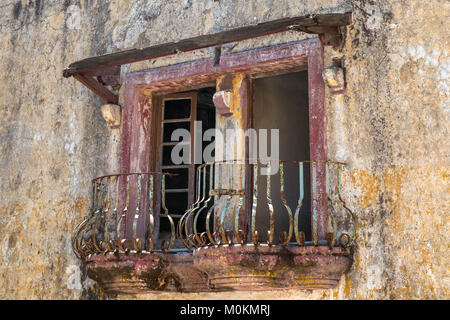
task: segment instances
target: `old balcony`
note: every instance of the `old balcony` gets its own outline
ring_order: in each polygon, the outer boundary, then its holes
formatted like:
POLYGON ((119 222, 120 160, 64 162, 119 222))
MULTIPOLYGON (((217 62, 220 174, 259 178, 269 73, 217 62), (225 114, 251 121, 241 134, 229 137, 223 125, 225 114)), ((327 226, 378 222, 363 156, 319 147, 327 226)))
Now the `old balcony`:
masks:
POLYGON ((268 290, 288 288, 309 289, 335 287, 342 275, 350 270, 356 231, 356 223, 354 215, 344 202, 341 193, 341 176, 345 164, 328 161, 282 161, 265 165, 238 161, 203 164, 196 167, 195 197, 188 209, 183 213, 169 212, 166 205, 166 181, 175 177, 169 173, 135 173, 105 176, 93 179, 93 199, 91 213, 76 229, 73 239, 73 248, 78 257, 86 261, 88 275, 95 280, 108 292, 136 293, 143 292, 173 291, 188 292, 242 290, 268 290), (272 170, 275 174, 265 175, 272 170))

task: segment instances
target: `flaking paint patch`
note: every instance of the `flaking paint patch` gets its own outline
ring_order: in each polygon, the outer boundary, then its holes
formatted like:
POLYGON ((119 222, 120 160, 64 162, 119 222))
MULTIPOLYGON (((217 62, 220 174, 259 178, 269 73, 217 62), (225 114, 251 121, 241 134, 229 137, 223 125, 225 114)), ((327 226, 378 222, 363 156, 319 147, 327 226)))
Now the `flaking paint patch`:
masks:
POLYGON ((243 116, 241 103, 242 99, 241 92, 242 82, 244 81, 245 75, 243 74, 236 74, 233 78, 232 82, 233 86, 233 103, 231 107, 230 106, 230 110, 235 118, 236 119, 237 127, 238 128, 242 129, 243 127, 243 116))
POLYGON ((352 186, 360 189, 360 193, 358 196, 358 203, 361 208, 367 208, 375 205, 381 188, 381 182, 379 178, 374 173, 367 170, 355 169, 350 173, 352 186))

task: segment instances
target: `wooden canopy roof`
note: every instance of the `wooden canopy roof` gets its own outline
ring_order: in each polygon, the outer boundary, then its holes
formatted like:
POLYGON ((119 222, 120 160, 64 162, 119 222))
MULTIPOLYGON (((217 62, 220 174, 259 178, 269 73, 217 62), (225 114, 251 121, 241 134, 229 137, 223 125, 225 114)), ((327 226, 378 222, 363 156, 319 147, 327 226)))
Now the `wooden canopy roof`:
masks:
MULTIPOLYGON (((322 14, 285 18, 237 28, 211 34, 202 35, 178 41, 155 45, 141 49, 133 49, 85 59, 72 63, 63 72, 63 76, 67 78, 73 76, 102 98, 109 103, 118 103, 118 97, 104 86, 117 83, 120 72, 120 65, 171 55, 180 52, 185 52, 208 47, 219 47, 224 44, 290 30, 295 30, 318 34, 324 45, 338 46, 342 40, 341 27, 351 24, 351 13, 337 13, 335 14, 322 14)), ((220 55, 220 50, 216 50, 216 55, 220 55)))

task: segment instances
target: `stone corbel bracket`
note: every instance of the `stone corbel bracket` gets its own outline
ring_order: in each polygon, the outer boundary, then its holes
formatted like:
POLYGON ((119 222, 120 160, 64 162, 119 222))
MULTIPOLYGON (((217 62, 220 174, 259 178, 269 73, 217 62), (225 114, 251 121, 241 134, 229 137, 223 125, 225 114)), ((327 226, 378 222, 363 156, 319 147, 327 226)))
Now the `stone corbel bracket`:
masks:
POLYGON ((113 104, 106 104, 101 107, 101 109, 102 115, 105 120, 107 123, 109 128, 114 129, 116 128, 120 128, 121 118, 121 108, 119 105, 113 104))
POLYGON ((229 90, 224 90, 220 91, 217 91, 213 96, 213 102, 216 109, 219 114, 225 117, 229 117, 233 115, 231 111, 231 106, 233 98, 233 93, 229 90))
POLYGON ((331 66, 327 68, 326 68, 322 71, 322 75, 325 82, 328 86, 332 95, 344 94, 346 92, 346 88, 345 73, 343 68, 339 66, 331 66))

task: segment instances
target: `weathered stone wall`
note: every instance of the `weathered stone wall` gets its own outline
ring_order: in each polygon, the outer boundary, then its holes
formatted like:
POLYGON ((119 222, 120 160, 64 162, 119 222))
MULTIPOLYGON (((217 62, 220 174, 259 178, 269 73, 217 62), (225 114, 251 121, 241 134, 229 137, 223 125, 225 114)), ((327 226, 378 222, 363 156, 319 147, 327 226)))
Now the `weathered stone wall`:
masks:
MULTIPOLYGON (((193 0, 173 1, 78 0, 26 1, 0 0, 0 298, 54 299, 59 298, 95 298, 100 295, 93 282, 86 278, 81 263, 73 255, 70 244, 72 230, 86 213, 89 206, 90 179, 105 172, 108 129, 101 115, 102 101, 75 80, 62 78, 62 69, 72 62, 90 56, 166 42, 288 16, 316 13, 353 11, 354 24, 348 28, 342 51, 325 48, 326 66, 335 57, 344 57, 347 74, 347 94, 327 97, 329 158, 348 161, 349 165, 344 186, 344 197, 358 218, 358 246, 352 270, 335 290, 306 292, 286 291, 278 293, 163 294, 121 298, 213 298, 223 299, 376 298, 449 298, 447 215, 449 211, 448 128, 449 119, 448 80, 448 2, 444 0, 422 1, 415 0, 345 1, 268 0, 258 1, 193 0)), ((311 37, 302 33, 286 33, 227 45, 224 53, 311 37)), ((124 71, 166 65, 213 55, 211 48, 122 67, 124 71)))
MULTIPOLYGON (((350 175, 346 188, 346 197, 359 218, 358 249, 352 274, 345 285, 351 298, 449 298, 448 234, 449 192, 448 183, 449 121, 448 72, 450 67, 448 54, 449 20, 444 12, 448 12, 450 5, 447 1, 378 1, 371 5, 369 0, 355 4, 354 26, 349 28, 345 49, 345 62, 347 69, 348 93, 346 97, 334 104, 330 101, 330 132, 343 139, 329 144, 331 157, 337 155, 351 163, 350 175)), ((347 297, 344 289, 338 296, 347 297)))

